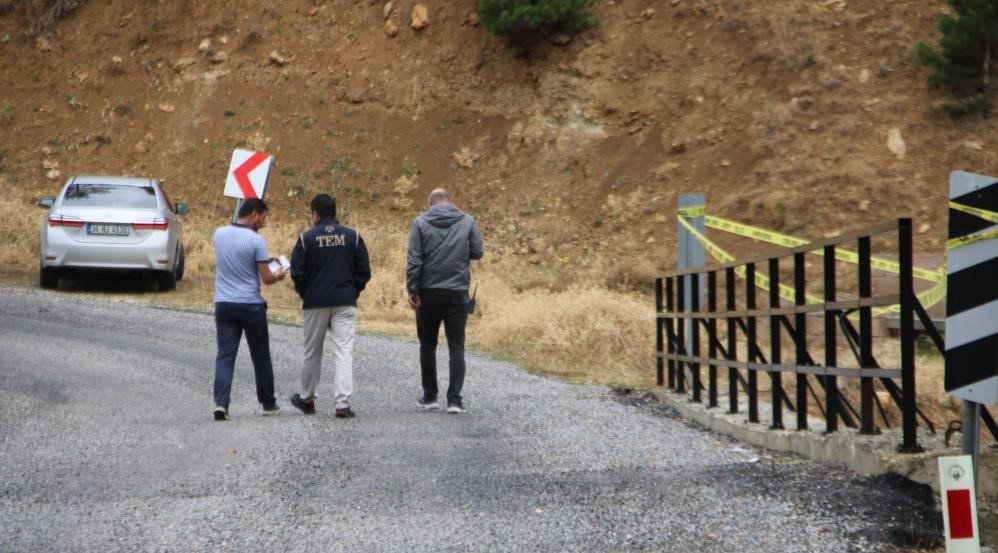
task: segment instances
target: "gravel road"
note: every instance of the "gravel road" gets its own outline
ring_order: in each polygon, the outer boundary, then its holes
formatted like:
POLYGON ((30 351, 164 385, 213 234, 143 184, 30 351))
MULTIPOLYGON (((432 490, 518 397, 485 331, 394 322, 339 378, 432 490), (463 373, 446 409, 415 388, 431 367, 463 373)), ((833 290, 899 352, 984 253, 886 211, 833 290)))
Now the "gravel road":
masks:
MULTIPOLYGON (((299 376, 302 335, 299 327, 270 324, 281 417, 260 417, 245 343, 238 356, 230 422, 212 421, 211 383, 215 348, 212 316, 63 293, 0 286, 0 551, 611 551, 824 552, 913 550, 912 541, 937 539, 941 530, 929 491, 898 478, 860 478, 842 469, 751 449, 682 422, 639 396, 620 396, 604 388, 576 386, 526 373, 513 365, 473 354, 468 358, 464 416, 418 411, 417 344, 367 336, 358 337, 355 362, 355 420, 334 419, 330 399, 319 403, 317 416, 304 417, 286 402, 299 376)), ((319 390, 331 395, 328 373, 319 390)))

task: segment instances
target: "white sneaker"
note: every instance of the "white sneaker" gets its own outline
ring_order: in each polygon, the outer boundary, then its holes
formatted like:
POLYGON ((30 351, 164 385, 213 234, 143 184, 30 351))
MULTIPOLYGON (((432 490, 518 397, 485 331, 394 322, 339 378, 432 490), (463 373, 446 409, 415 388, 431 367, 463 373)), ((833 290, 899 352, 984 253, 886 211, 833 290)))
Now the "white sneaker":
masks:
POLYGON ((417 405, 425 410, 435 410, 439 409, 439 403, 435 398, 431 399, 425 395, 417 401, 417 405))

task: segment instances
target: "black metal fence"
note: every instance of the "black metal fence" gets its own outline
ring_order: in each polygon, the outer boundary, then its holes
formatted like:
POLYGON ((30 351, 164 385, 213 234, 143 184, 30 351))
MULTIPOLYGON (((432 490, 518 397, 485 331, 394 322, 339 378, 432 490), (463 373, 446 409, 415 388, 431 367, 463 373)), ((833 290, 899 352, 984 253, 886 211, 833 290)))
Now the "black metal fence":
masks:
POLYGON ((749 422, 760 422, 760 400, 767 394, 772 428, 784 428, 784 411, 795 414, 796 429, 808 429, 809 408, 824 416, 826 432, 837 432, 840 422, 864 433, 877 433, 877 413, 886 427, 891 425, 888 409, 899 409, 903 439, 899 451, 920 452, 916 429, 920 418, 933 433, 935 428, 916 406, 914 317, 918 317, 927 328, 933 324, 914 292, 911 219, 901 219, 862 231, 781 251, 778 255, 761 256, 720 265, 672 272, 656 280, 657 384, 691 396, 694 403, 706 400, 709 407, 718 407, 720 380, 726 378, 728 411, 735 414, 742 408, 740 400, 744 395, 749 422), (873 309, 899 305, 900 331, 895 339, 899 346, 899 367, 881 367, 874 355, 873 309), (897 293, 874 295, 871 240, 886 237, 897 255, 897 293), (820 281, 821 296, 818 302, 808 300, 807 253, 822 253, 820 280, 810 279, 815 288, 820 281), (844 270, 835 252, 849 246, 855 247, 855 264, 844 270), (817 316, 821 319, 810 324, 820 327, 820 347, 808 344, 808 323, 817 316), (781 276, 792 274, 792 302, 780 296, 781 276), (846 363, 839 359, 840 344, 847 344, 853 359, 846 363), (762 375, 768 376, 768 394, 760 392, 762 375), (892 400, 883 402, 876 391, 878 384, 892 400), (757 281, 768 279, 768 292, 757 287, 757 281), (847 283, 838 275, 849 272, 855 280, 847 283), (696 292, 704 288, 706 301, 696 292))

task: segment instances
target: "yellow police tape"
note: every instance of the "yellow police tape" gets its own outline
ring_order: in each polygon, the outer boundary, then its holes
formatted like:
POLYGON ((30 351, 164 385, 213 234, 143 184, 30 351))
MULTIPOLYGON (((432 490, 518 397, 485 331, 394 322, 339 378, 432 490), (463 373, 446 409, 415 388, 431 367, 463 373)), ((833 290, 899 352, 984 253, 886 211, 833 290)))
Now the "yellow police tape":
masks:
POLYGON ((980 232, 967 235, 951 239, 947 241, 947 251, 961 247, 966 246, 979 241, 998 238, 998 230, 991 230, 984 232, 980 232))
MULTIPOLYGON (((738 235, 790 248, 806 245, 809 241, 760 228, 705 214, 705 209, 701 206, 699 212, 686 209, 679 210, 680 216, 687 217, 705 216, 706 226, 738 235), (699 213, 693 216, 686 213, 699 213)), ((870 262, 872 267, 896 274, 900 272, 900 264, 882 258, 871 257, 870 262)), ((913 268, 913 277, 933 282, 939 282, 945 279, 945 274, 940 275, 937 271, 918 268, 913 268)), ((859 262, 858 254, 849 250, 836 248, 835 255, 836 259, 855 264, 859 262)), ((823 249, 817 249, 809 252, 820 256, 824 255, 823 249)))
POLYGON ((951 201, 949 203, 949 208, 970 214, 994 223, 998 223, 998 213, 983 209, 965 205, 951 201))
MULTIPOLYGON (((704 215, 706 226, 739 235, 788 247, 795 247, 808 244, 809 241, 720 218, 706 215, 705 205, 679 209, 678 221, 704 248, 716 260, 721 263, 734 262, 734 257, 708 239, 685 219, 704 215)), ((946 266, 944 262, 936 271, 916 268, 912 270, 914 276, 934 283, 932 287, 916 295, 923 306, 927 309, 942 300, 946 294, 946 266)), ((894 273, 900 272, 900 264, 880 258, 871 258, 871 267, 894 273)), ((858 263, 858 253, 836 248, 835 257, 840 260, 853 263, 858 263)), ((779 294, 785 301, 796 302, 795 288, 781 283, 779 287, 779 294)), ((769 291, 769 278, 757 273, 755 278, 756 286, 769 291)), ((900 305, 873 309, 874 315, 900 311, 900 305)), ((805 293, 805 301, 809 304, 820 304, 825 300, 805 293)), ((742 278, 746 277, 744 267, 735 267, 735 273, 742 278)), ((822 249, 811 252, 823 256, 822 249)))
MULTIPOLYGON (((734 257, 725 251, 707 238, 682 217, 678 217, 679 222, 704 248, 713 257, 721 263, 726 263, 734 261, 734 257)), ((796 302, 795 288, 781 283, 779 285, 779 293, 780 297, 791 302, 796 302)), ((756 286, 765 290, 769 290, 770 279, 764 275, 757 273, 755 277, 756 286)), ((805 294, 806 304, 823 303, 822 299, 815 296, 805 294)), ((742 278, 746 278, 746 271, 743 266, 735 267, 735 273, 742 278)))
MULTIPOLYGON (((809 243, 808 241, 717 217, 706 215, 705 205, 678 209, 679 216, 690 218, 704 216, 706 226, 786 247, 795 247, 809 243)), ((983 240, 998 238, 998 229, 971 234, 947 240, 947 251, 983 240)), ((948 205, 953 209, 974 215, 985 220, 998 224, 998 213, 953 202, 948 205)), ((899 266, 895 263, 874 257, 870 259, 872 267, 895 273, 899 273, 899 266)), ((934 271, 914 267, 913 274, 916 278, 936 282, 945 277, 945 273, 941 277, 934 271)), ((848 250, 836 249, 836 259, 853 263, 858 263, 858 255, 848 250)), ((823 256, 823 251, 816 250, 810 253, 823 256)))
MULTIPOLYGON (((947 251, 972 244, 979 241, 998 238, 998 230, 993 229, 991 230, 985 230, 959 237, 947 240, 947 251)), ((998 224, 998 213, 982 209, 969 206, 951 201, 949 207, 955 210, 970 214, 990 222, 998 224)))

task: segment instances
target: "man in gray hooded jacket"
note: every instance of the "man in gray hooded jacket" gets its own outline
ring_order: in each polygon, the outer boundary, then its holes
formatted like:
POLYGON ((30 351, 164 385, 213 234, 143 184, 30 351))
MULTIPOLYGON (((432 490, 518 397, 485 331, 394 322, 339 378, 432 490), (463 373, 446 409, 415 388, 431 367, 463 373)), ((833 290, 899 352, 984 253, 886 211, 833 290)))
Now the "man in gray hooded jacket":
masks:
POLYGON ((427 410, 439 408, 436 366, 436 353, 440 324, 443 323, 448 344, 450 378, 447 393, 448 413, 464 413, 461 393, 465 374, 464 344, 469 302, 470 260, 483 257, 484 248, 481 236, 473 218, 452 205, 447 190, 435 189, 429 195, 429 210, 414 219, 411 228, 407 257, 406 283, 410 305, 416 312, 423 394, 417 404, 427 410))

